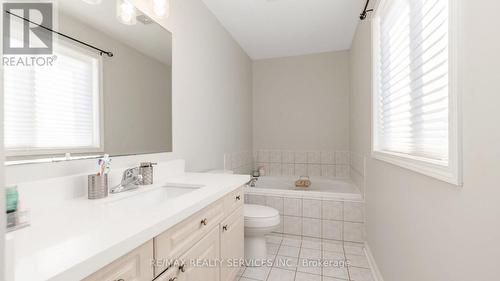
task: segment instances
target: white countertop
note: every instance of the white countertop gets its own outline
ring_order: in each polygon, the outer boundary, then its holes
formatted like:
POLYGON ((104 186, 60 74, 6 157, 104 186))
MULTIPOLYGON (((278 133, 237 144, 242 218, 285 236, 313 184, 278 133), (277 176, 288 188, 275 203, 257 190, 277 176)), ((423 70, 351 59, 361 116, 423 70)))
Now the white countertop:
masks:
POLYGON ((80 280, 146 242, 242 185, 249 180, 249 176, 220 174, 185 173, 181 175, 171 177, 155 185, 141 188, 137 191, 133 191, 111 195, 107 199, 91 200, 82 197, 64 202, 55 206, 48 206, 46 211, 32 214, 31 226, 8 234, 7 242, 13 250, 12 256, 7 258, 12 260, 15 281, 59 280, 64 281, 80 280), (146 205, 110 204, 105 203, 121 197, 127 197, 136 192, 148 192, 159 188, 167 182, 172 183, 195 185, 202 185, 202 188, 168 201, 150 206, 146 205))

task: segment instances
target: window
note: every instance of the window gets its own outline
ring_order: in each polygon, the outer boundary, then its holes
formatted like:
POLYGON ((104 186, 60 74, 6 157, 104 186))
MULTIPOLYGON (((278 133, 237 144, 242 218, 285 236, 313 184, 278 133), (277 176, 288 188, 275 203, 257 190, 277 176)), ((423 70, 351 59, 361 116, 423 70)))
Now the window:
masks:
POLYGON ((456 45, 453 31, 454 19, 453 1, 445 0, 386 0, 379 3, 373 22, 374 94, 373 103, 373 157, 458 185, 462 182, 459 173, 459 146, 457 114, 458 109, 456 79, 456 64, 454 46, 456 45))
POLYGON ((44 155, 66 153, 86 153, 102 151, 100 116, 100 60, 97 56, 75 46, 63 44, 58 44, 54 51, 57 58, 52 66, 24 67, 20 66, 4 67, 4 76, 5 148, 7 156, 44 155))

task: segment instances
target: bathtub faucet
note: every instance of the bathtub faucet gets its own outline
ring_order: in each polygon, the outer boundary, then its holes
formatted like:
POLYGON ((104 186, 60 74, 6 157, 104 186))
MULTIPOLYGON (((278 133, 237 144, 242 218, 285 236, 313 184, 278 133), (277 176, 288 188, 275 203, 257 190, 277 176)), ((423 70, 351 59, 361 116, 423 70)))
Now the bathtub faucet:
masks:
POLYGON ((259 179, 256 177, 252 177, 249 182, 248 181, 246 185, 250 187, 255 187, 256 185, 256 181, 259 179))

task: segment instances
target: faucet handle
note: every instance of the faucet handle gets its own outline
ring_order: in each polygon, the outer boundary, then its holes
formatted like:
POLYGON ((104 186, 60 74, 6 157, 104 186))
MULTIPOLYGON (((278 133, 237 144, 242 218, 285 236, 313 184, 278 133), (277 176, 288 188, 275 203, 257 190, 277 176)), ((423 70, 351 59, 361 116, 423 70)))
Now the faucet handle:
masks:
POLYGON ((137 167, 133 167, 135 168, 129 168, 124 171, 122 178, 121 184, 123 185, 127 185, 133 182, 137 182, 138 178, 141 176, 139 172, 139 168, 137 167))
POLYGON ((141 182, 143 179, 143 175, 139 174, 136 176, 135 183, 141 182))

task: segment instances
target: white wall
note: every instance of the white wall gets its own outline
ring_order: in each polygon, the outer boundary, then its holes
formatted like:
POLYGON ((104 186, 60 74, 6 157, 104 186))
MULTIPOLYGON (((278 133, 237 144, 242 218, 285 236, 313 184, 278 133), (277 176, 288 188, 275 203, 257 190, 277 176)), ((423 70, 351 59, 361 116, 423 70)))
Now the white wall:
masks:
POLYGON ((349 53, 345 51, 272 59, 258 60, 253 63, 253 127, 254 149, 308 150, 349 150, 349 53))
MULTIPOLYGON (((188 170, 195 171, 223 167, 223 153, 230 151, 249 151, 252 147, 252 137, 251 60, 200 0, 171 0, 171 15, 168 20, 159 21, 173 33, 172 99, 173 113, 173 153, 156 154, 127 157, 113 160, 114 166, 134 165, 145 159, 155 161, 177 158, 185 158, 188 170)), ((92 172, 95 166, 95 160, 81 160, 71 162, 51 164, 34 164, 6 167, 7 181, 11 183, 21 181, 89 172, 92 172)), ((152 1, 144 0, 134 0, 140 6, 149 5, 152 1)))
POLYGON ((172 0, 173 61, 173 134, 174 138, 173 151, 185 158, 188 170, 202 170, 212 168, 223 168, 223 152, 250 151, 252 147, 252 89, 251 60, 200 0, 172 0))
POLYGON ((500 236, 500 171, 500 131, 498 126, 500 97, 499 71, 500 59, 500 38, 498 34, 497 12, 500 8, 500 2, 492 0, 463 1, 462 31, 463 42, 460 46, 463 60, 463 144, 464 188, 457 188, 446 183, 373 159, 369 158, 370 120, 370 23, 362 23, 358 28, 351 52, 352 84, 351 111, 351 149, 363 153, 368 157, 366 178, 367 226, 368 241, 385 281, 453 281, 498 280, 500 273, 500 248, 498 240, 500 236))

